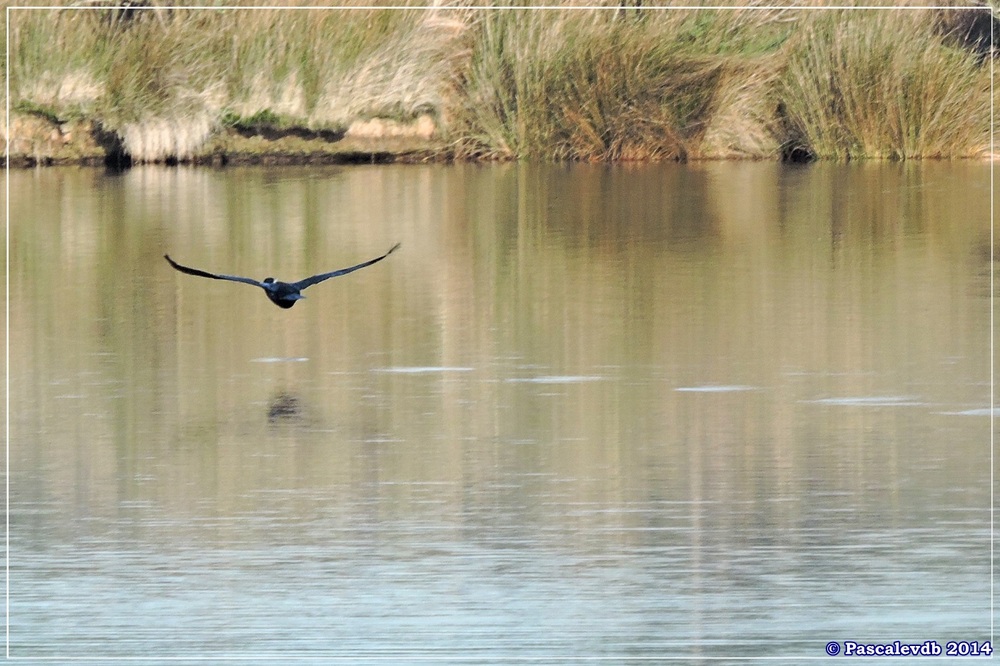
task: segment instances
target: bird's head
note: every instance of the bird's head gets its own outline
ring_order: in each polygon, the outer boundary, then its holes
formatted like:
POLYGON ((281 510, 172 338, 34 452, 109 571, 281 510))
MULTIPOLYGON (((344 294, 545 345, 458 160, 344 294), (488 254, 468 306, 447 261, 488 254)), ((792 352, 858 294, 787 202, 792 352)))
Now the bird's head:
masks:
POLYGON ((266 277, 263 281, 264 284, 271 284, 275 282, 275 279, 272 277, 266 277))

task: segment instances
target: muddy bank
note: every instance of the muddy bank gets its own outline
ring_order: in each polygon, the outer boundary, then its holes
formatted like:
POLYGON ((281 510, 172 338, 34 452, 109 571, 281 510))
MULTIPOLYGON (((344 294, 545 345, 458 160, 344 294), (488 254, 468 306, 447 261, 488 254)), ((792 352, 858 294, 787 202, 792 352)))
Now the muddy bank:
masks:
MULTIPOLYGON (((392 121, 376 119, 358 123, 341 132, 311 130, 303 127, 218 127, 203 145, 185 157, 168 157, 158 162, 169 164, 187 163, 218 166, 252 164, 332 164, 410 162, 449 159, 446 143, 434 137, 433 127, 422 121, 406 125, 392 121)), ((89 120, 74 120, 65 122, 30 114, 12 114, 10 132, 10 165, 14 168, 65 165, 128 167, 133 161, 118 135, 102 128, 100 124, 89 120)))

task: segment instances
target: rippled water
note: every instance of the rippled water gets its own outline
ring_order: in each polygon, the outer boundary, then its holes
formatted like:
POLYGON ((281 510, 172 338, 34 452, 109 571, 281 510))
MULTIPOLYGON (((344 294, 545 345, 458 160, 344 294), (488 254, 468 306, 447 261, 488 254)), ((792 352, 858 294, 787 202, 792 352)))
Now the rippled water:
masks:
POLYGON ((21 658, 233 659, 499 663, 824 656, 826 643, 990 639, 990 259, 988 166, 971 162, 910 165, 405 166, 259 169, 139 168, 120 174, 62 168, 11 173, 10 655, 21 658), (399 240, 403 248, 380 264, 314 287, 292 310, 278 310, 254 287, 177 274, 160 257, 223 273, 296 279, 379 255, 399 240))

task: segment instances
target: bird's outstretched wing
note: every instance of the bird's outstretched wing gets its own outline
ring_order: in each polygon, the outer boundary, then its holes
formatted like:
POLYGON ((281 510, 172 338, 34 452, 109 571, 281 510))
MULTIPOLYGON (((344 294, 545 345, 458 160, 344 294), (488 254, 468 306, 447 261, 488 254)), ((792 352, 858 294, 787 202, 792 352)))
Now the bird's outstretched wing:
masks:
POLYGON ((296 288, 301 290, 331 278, 340 276, 371 265, 385 258, 394 251, 400 247, 400 243, 397 243, 386 253, 378 257, 353 266, 306 278, 292 284, 296 288))
POLYGON ((191 275, 215 279, 240 282, 264 288, 263 283, 250 278, 220 274, 215 274, 181 265, 172 260, 167 254, 163 256, 173 268, 183 273, 191 275))

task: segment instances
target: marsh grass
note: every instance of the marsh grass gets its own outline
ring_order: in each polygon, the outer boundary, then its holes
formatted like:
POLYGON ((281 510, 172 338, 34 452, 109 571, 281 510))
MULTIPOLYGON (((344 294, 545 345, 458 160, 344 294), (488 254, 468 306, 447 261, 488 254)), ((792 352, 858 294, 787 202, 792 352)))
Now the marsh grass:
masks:
POLYGON ((973 53, 941 42, 932 11, 883 11, 855 10, 826 12, 808 16, 790 46, 779 95, 789 130, 788 140, 822 156, 848 159, 869 157, 894 159, 962 155, 984 150, 989 142, 989 73, 973 53))
POLYGON ((53 117, 85 114, 96 118, 104 127, 119 134, 128 152, 140 161, 165 159, 175 147, 188 156, 213 131, 234 118, 280 118, 284 124, 316 129, 344 129, 355 119, 377 117, 408 120, 444 107, 442 96, 449 83, 458 24, 448 19, 448 11, 357 9, 278 10, 261 9, 174 9, 167 12, 135 11, 128 20, 111 21, 106 11, 26 10, 14 12, 11 67, 12 98, 23 108, 43 109, 53 117))
MULTIPOLYGON (((751 22, 745 13, 689 10, 648 12, 640 19, 624 19, 612 11, 539 12, 500 10, 481 14, 473 27, 476 48, 462 88, 465 94, 459 152, 474 155, 591 160, 656 159, 702 156, 703 139, 712 125, 712 116, 722 107, 732 113, 732 103, 758 97, 771 76, 753 76, 735 85, 735 75, 745 68, 746 51, 759 49, 759 34, 777 45, 784 38, 777 31, 749 32, 768 27, 779 12, 758 12, 751 22)), ((723 139, 717 133, 714 140, 731 152, 764 157, 778 144, 766 138, 768 121, 749 115, 749 122, 760 123, 747 133, 754 138, 744 143, 736 135, 723 139)))
POLYGON ((267 109, 280 116, 299 120, 312 128, 342 128, 357 118, 375 116, 408 119, 442 106, 442 87, 447 79, 448 42, 454 37, 446 30, 437 30, 430 11, 362 9, 301 11, 262 10, 249 13, 244 19, 226 23, 227 31, 217 31, 210 46, 218 56, 214 60, 228 64, 223 84, 229 108, 246 117, 267 109))
POLYGON ((981 154, 988 142, 988 61, 949 37, 935 11, 774 9, 623 9, 617 1, 598 8, 475 10, 458 6, 381 9, 360 5, 344 9, 273 9, 239 9, 220 7, 140 11, 19 10, 12 13, 10 76, 13 109, 53 121, 88 117, 116 134, 136 161, 186 157, 222 128, 249 125, 342 131, 365 120, 388 119, 401 123, 432 119, 434 135, 449 155, 461 158, 595 160, 775 157, 796 149, 811 155, 843 159, 963 156, 981 154))

